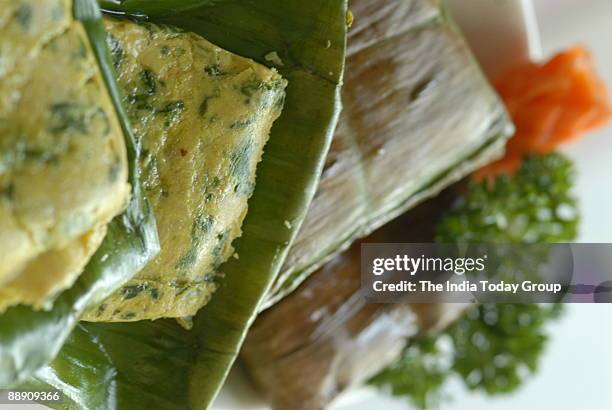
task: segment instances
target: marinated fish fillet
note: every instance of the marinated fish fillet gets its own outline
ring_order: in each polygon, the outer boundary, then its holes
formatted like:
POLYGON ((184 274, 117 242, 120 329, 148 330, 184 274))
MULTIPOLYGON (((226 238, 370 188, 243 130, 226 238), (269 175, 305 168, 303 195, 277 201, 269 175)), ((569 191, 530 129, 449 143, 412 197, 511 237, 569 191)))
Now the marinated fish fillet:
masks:
POLYGON ((349 5, 355 18, 348 37, 348 53, 343 91, 343 110, 318 190, 306 218, 265 305, 269 306, 295 288, 307 275, 357 239, 367 234, 448 185, 501 155, 506 140, 512 132, 512 127, 502 104, 481 73, 463 39, 437 1, 431 0, 352 0, 349 5))
POLYGON ((155 214, 161 243, 161 252, 154 261, 96 309, 89 312, 85 320, 100 321, 129 321, 167 317, 187 317, 192 315, 209 300, 216 287, 218 266, 233 254, 232 241, 241 234, 241 225, 247 211, 247 201, 254 188, 256 166, 260 159, 273 122, 280 114, 283 105, 285 81, 273 70, 223 50, 194 34, 181 32, 169 27, 108 19, 106 24, 108 40, 133 128, 144 149, 141 167, 145 190, 155 214))
POLYGON ((103 238, 106 224, 123 209, 129 196, 126 153, 122 132, 84 29, 72 16, 72 0, 0 0, 0 312, 12 305, 22 303, 38 308, 48 307, 58 292, 72 285, 103 238))

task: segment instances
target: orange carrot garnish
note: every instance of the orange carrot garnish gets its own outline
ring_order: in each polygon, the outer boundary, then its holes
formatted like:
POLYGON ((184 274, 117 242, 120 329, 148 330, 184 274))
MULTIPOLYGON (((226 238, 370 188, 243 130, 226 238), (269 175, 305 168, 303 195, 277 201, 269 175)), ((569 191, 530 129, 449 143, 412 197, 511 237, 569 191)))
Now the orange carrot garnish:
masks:
POLYGON ((532 153, 546 154, 554 151, 560 144, 576 138, 586 132, 603 125, 612 118, 612 109, 605 84, 595 72, 590 52, 582 46, 575 46, 556 55, 545 64, 531 63, 524 63, 507 71, 495 81, 494 85, 505 105, 516 127, 515 135, 507 143, 505 157, 482 168, 474 173, 474 178, 480 180, 504 173, 513 173, 520 165, 525 155, 532 153))

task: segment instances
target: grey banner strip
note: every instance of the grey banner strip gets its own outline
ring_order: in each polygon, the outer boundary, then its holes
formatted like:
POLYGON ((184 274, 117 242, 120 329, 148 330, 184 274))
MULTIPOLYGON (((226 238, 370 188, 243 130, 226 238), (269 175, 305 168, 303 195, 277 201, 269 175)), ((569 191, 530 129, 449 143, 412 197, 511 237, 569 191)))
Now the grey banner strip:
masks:
POLYGON ((456 302, 461 303, 542 303, 546 302, 575 303, 612 303, 612 244, 481 244, 377 243, 361 245, 361 273, 362 291, 368 302, 391 303, 401 301, 416 303, 456 302))

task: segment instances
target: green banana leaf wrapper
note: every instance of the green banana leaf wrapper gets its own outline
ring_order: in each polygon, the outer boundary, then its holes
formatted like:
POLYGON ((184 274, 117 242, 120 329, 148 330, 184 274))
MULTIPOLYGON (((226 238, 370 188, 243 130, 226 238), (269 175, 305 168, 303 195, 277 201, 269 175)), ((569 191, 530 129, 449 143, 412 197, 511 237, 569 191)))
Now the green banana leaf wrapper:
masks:
MULTIPOLYGON (((237 355, 246 333, 259 309, 260 304, 281 266, 315 192, 340 111, 340 89, 345 61, 347 5, 344 0, 176 1, 128 1, 122 2, 101 2, 102 6, 116 13, 149 18, 153 23, 168 24, 199 34, 224 49, 267 65, 266 55, 274 50, 283 61, 283 66, 276 68, 289 83, 282 115, 275 123, 261 163, 258 167, 255 191, 249 202, 249 211, 242 227, 243 235, 233 244, 240 257, 225 263, 219 268, 226 276, 212 299, 194 318, 192 330, 183 329, 173 320, 146 321, 130 323, 82 323, 78 325, 55 360, 36 374, 25 386, 52 387, 64 392, 65 401, 54 405, 59 408, 100 409, 204 409, 210 406, 237 355)), ((104 33, 95 31, 99 41, 103 41, 104 33)))
POLYGON ((308 275, 350 245, 355 239, 365 236, 423 200, 435 195, 448 185, 501 155, 507 138, 512 134, 513 128, 502 104, 483 75, 461 35, 438 0, 352 0, 350 6, 355 22, 349 31, 346 73, 342 95, 344 107, 318 190, 301 230, 263 307, 269 307, 296 288, 308 275))
POLYGON ((335 398, 352 388, 359 386, 398 358, 407 341, 416 335, 438 331, 459 316, 467 305, 452 303, 410 304, 405 301, 397 303, 366 303, 361 291, 361 247, 363 243, 433 242, 435 237, 435 223, 452 205, 463 188, 459 183, 433 198, 424 202, 350 246, 348 250, 336 256, 332 261, 316 271, 280 303, 261 313, 252 327, 241 352, 240 359, 249 377, 257 386, 274 410, 306 410, 327 408, 335 398))
POLYGON ((125 139, 129 170, 129 179, 132 189, 131 198, 124 213, 111 221, 105 239, 73 286, 59 295, 49 311, 36 311, 27 306, 14 306, 0 316, 0 387, 11 387, 24 380, 54 358, 86 309, 99 303, 146 265, 160 251, 154 215, 142 191, 138 167, 140 148, 136 143, 120 99, 111 64, 103 36, 103 29, 100 23, 100 13, 95 3, 77 0, 74 4, 74 16, 85 28, 118 117, 125 139))

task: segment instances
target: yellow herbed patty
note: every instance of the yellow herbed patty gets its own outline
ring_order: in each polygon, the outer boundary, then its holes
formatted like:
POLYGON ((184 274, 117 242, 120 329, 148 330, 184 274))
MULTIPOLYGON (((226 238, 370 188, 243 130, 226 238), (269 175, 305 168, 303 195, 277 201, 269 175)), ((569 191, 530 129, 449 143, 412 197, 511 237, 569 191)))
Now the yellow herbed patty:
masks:
POLYGON ((72 16, 72 2, 68 0, 0 0, 0 312, 13 304, 26 303, 36 308, 47 307, 54 294, 72 285, 101 241, 106 224, 125 207, 129 194, 125 145, 116 115, 83 28, 72 16))
POLYGON ((276 71, 221 49, 195 34, 181 32, 169 27, 108 19, 106 23, 109 44, 132 125, 144 149, 141 165, 145 191, 154 210, 161 243, 161 252, 149 265, 112 296, 86 316, 86 320, 103 321, 128 321, 166 317, 183 317, 192 315, 209 300, 216 287, 219 265, 233 254, 232 241, 241 234, 241 224, 247 212, 247 202, 255 185, 255 172, 273 122, 281 113, 286 83, 276 71))

